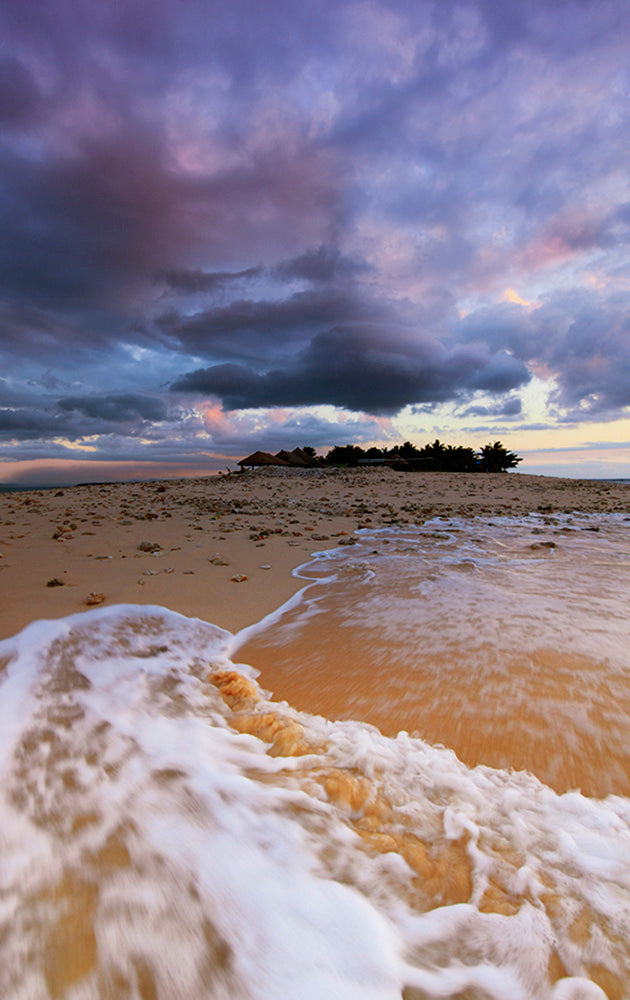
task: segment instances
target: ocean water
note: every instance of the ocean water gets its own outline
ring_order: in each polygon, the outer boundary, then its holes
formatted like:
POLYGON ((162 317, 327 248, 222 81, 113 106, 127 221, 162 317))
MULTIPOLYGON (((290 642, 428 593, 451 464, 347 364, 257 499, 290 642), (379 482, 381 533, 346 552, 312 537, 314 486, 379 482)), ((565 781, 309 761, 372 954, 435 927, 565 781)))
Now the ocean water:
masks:
POLYGON ((237 655, 261 670, 261 682, 294 705, 332 717, 367 720, 392 737, 402 730, 455 750, 466 763, 530 770, 560 793, 577 788, 596 798, 611 793, 630 794, 630 521, 623 514, 594 517, 533 515, 527 518, 436 519, 421 527, 358 532, 361 544, 324 551, 297 572, 306 580, 325 582, 311 586, 301 599, 238 636, 237 655))
POLYGON ((630 694, 628 665, 630 522, 618 516, 434 521, 421 527, 358 533, 359 542, 319 554, 300 571, 306 590, 271 617, 238 635, 157 607, 118 606, 32 625, 0 647, 0 997, 139 1000, 324 1000, 599 1000, 630 997, 630 694))

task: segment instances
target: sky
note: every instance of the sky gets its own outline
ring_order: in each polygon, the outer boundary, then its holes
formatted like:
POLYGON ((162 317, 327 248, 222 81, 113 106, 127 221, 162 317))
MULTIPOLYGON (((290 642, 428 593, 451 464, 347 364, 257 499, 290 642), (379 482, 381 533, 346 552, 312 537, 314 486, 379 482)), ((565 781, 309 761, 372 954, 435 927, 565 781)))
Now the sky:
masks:
POLYGON ((251 451, 355 443, 364 446, 439 440, 476 447, 497 439, 524 458, 519 471, 574 476, 630 476, 630 8, 625 0, 413 0, 268 0, 115 0, 4 0, 0 10, 0 482, 43 483, 196 475, 231 467, 251 451))

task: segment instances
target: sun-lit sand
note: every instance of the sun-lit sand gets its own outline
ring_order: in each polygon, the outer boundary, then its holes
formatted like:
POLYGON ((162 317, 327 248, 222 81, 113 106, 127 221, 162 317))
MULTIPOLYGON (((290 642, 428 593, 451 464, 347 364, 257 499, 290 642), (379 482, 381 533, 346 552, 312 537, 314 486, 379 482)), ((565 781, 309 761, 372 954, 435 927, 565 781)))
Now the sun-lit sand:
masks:
POLYGON ((436 516, 519 515, 534 512, 630 512, 630 485, 517 474, 482 475, 395 472, 384 468, 362 470, 302 470, 264 469, 204 478, 100 485, 0 494, 0 638, 12 635, 33 620, 61 617, 88 607, 87 600, 105 603, 158 604, 237 632, 278 607, 303 585, 290 573, 314 552, 350 539, 357 528, 419 523, 436 516), (143 552, 142 542, 158 549, 143 552))

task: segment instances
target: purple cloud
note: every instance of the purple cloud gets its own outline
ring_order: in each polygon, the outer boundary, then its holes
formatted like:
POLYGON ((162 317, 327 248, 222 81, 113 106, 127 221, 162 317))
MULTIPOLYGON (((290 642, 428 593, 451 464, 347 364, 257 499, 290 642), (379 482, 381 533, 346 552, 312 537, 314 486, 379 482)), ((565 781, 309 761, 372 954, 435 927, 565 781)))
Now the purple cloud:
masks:
POLYGON ((448 351, 436 342, 416 342, 411 349, 407 344, 398 343, 379 331, 368 336, 336 329, 317 335, 295 361, 282 369, 274 369, 260 374, 242 365, 222 364, 188 373, 173 383, 172 390, 219 397, 229 409, 281 406, 304 406, 325 403, 375 414, 394 414, 410 403, 447 401, 474 389, 503 393, 526 383, 530 376, 525 366, 507 354, 489 355, 485 349, 459 348, 448 351))
POLYGON ((4 440, 49 441, 56 435, 102 434, 119 435, 138 455, 151 430, 181 434, 193 454, 208 446, 196 409, 208 395, 230 409, 335 406, 361 414, 394 415, 409 404, 438 415, 441 404, 454 402, 468 420, 514 417, 523 405, 518 392, 534 374, 550 380, 549 422, 608 420, 627 414, 630 211, 626 186, 630 80, 627 63, 630 14, 623 0, 554 3, 480 0, 474 4, 390 1, 258 4, 244 0, 217 7, 138 0, 77 5, 66 0, 40 0, 36 18, 19 0, 6 0, 0 12, 4 56, 0 57, 0 350, 4 440))

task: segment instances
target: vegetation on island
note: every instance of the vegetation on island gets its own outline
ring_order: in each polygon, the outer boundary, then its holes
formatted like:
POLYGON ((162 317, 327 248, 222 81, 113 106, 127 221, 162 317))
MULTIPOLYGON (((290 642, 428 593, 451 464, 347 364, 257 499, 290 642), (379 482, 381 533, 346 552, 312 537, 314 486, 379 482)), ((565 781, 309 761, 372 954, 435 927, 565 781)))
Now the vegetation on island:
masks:
MULTIPOLYGON (((374 447, 364 450, 359 446, 351 444, 334 446, 322 460, 327 465, 353 467, 366 464, 406 464, 410 467, 429 471, 502 472, 515 468, 523 460, 519 456, 505 448, 499 440, 485 445, 479 451, 459 445, 447 445, 437 439, 419 448, 408 441, 391 449, 374 447)), ((306 446, 302 451, 315 459, 315 449, 306 446)))

